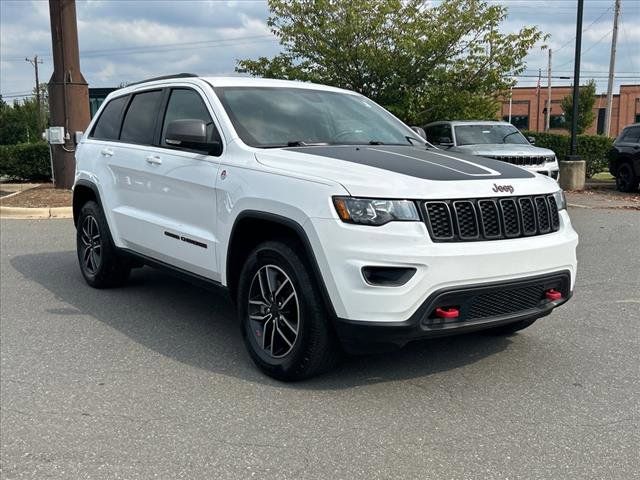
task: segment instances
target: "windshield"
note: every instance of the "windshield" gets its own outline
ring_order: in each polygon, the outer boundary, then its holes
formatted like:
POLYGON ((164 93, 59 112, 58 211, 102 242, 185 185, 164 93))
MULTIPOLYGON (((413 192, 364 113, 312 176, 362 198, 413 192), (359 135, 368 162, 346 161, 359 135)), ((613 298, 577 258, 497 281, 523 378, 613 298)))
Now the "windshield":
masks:
POLYGON ((297 88, 263 87, 220 87, 215 90, 241 139, 248 145, 260 148, 268 148, 322 144, 334 145, 339 144, 380 144, 425 145, 425 141, 381 107, 362 96, 345 93, 297 88))
POLYGON ((529 144, 526 139, 513 125, 459 125, 454 127, 458 146, 466 145, 489 144, 529 144))

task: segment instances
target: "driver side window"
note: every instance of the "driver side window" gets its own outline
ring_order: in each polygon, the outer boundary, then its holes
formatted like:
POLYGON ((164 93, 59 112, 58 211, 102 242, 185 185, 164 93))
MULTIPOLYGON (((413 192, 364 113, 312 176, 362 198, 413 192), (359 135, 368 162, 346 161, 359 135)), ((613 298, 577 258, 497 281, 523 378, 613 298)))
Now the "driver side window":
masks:
POLYGON ((181 88, 172 90, 170 96, 167 106, 163 123, 161 141, 162 146, 170 148, 176 148, 166 143, 166 133, 168 125, 175 120, 182 120, 186 119, 201 120, 207 124, 207 139, 213 141, 220 141, 220 136, 210 115, 202 99, 198 93, 190 89, 181 88))

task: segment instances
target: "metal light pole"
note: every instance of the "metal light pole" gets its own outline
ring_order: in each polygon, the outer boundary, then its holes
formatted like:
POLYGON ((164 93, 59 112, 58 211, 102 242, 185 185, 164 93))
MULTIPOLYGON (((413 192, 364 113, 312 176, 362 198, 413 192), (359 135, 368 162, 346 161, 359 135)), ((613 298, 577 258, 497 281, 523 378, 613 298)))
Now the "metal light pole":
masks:
POLYGON ((563 189, 570 190, 584 190, 586 175, 586 163, 577 154, 577 127, 579 107, 580 75, 580 63, 582 32, 583 8, 584 0, 577 0, 576 42, 575 47, 573 95, 570 152, 565 161, 560 162, 560 184, 563 189))
POLYGON ((580 75, 582 29, 584 0, 578 0, 577 9, 575 53, 574 62, 573 100, 570 151, 568 160, 581 160, 577 155, 577 127, 579 107, 580 75))

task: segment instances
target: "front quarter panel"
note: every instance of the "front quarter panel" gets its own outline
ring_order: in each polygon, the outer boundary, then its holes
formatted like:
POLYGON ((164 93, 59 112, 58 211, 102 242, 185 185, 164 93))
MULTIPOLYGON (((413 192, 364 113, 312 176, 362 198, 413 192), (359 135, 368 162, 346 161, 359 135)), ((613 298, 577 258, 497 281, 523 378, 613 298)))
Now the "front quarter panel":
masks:
POLYGON ((308 238, 315 238, 315 233, 308 231, 312 226, 307 220, 312 217, 325 218, 336 218, 332 210, 331 199, 332 195, 344 195, 349 193, 339 184, 320 179, 304 178, 299 175, 289 175, 280 171, 266 167, 257 162, 253 153, 237 146, 231 146, 221 164, 217 178, 217 221, 220 234, 219 264, 221 268, 223 285, 227 285, 226 264, 226 257, 233 228, 237 218, 244 212, 250 211, 278 215, 294 222, 304 229, 308 238))

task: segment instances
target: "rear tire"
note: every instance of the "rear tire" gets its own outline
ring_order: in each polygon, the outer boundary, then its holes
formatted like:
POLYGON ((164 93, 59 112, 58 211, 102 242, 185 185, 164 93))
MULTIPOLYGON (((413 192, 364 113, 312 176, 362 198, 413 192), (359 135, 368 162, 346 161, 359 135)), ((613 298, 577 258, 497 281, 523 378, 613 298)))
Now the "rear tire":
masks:
POLYGON ((327 371, 337 363, 340 357, 340 352, 329 324, 329 316, 322 300, 318 286, 310 273, 302 253, 292 241, 266 241, 253 250, 246 260, 240 276, 237 300, 238 311, 244 342, 253 361, 264 373, 279 380, 292 381, 308 378, 327 371))
POLYGON ((619 191, 624 192, 633 192, 637 191, 639 185, 640 179, 636 177, 633 171, 632 165, 626 162, 619 165, 617 172, 616 179, 616 186, 619 191))
POLYGON ((502 326, 493 328, 486 330, 486 334, 501 336, 507 336, 512 335, 519 331, 524 329, 532 325, 538 319, 531 319, 527 320, 523 320, 512 323, 502 326))
POLYGON ((125 283, 130 273, 131 265, 126 258, 122 257, 113 243, 106 219, 100 206, 95 201, 89 201, 82 206, 78 217, 76 238, 77 244, 77 253, 81 272, 87 284, 95 288, 106 288, 120 286, 125 283))

